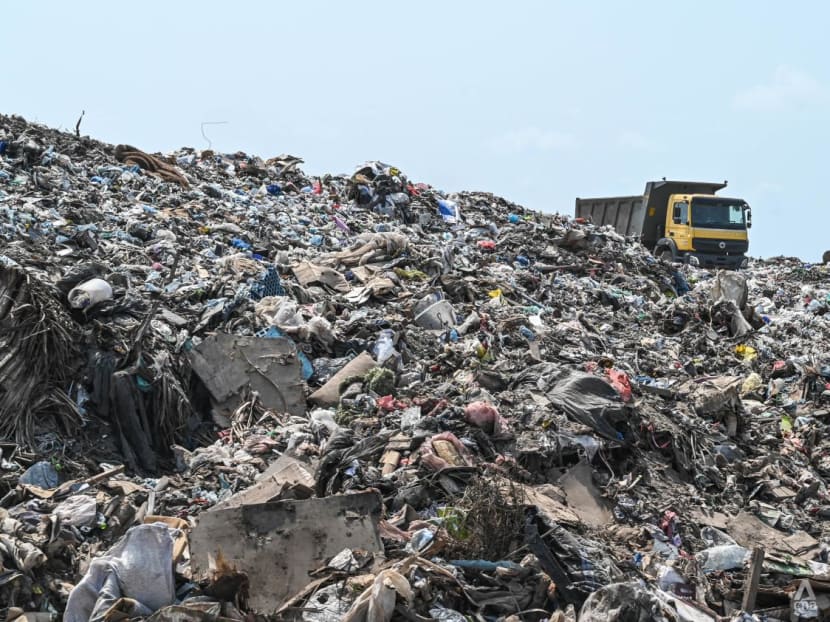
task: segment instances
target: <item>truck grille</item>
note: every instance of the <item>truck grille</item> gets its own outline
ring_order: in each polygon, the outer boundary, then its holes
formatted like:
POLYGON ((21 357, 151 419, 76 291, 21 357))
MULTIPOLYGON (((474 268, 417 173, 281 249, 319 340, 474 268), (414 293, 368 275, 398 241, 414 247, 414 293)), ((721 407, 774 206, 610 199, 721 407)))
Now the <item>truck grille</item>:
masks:
POLYGON ((742 240, 720 240, 704 238, 693 238, 692 242, 695 250, 702 253, 723 254, 733 255, 746 253, 748 249, 748 241, 742 240), (720 244, 725 244, 724 248, 720 248, 720 244))

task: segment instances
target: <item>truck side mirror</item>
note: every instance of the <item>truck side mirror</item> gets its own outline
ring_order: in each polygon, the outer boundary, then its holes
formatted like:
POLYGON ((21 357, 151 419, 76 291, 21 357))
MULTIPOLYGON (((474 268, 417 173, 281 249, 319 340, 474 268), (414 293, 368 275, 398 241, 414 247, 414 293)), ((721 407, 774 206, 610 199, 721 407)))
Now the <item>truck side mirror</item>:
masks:
POLYGON ((751 210, 747 207, 745 216, 746 222, 746 228, 749 229, 751 228, 752 224, 751 210))
POLYGON ((673 209, 673 223, 676 224, 680 224, 681 222, 681 210, 678 204, 673 209))

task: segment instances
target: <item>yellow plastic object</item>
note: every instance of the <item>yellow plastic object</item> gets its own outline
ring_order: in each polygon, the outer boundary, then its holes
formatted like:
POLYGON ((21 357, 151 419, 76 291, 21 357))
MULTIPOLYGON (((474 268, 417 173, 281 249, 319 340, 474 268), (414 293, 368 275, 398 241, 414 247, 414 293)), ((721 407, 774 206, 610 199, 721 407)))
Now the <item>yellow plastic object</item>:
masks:
POLYGON ((757 356, 757 351, 752 347, 745 344, 740 344, 735 347, 735 352, 738 357, 744 360, 754 360, 757 356))

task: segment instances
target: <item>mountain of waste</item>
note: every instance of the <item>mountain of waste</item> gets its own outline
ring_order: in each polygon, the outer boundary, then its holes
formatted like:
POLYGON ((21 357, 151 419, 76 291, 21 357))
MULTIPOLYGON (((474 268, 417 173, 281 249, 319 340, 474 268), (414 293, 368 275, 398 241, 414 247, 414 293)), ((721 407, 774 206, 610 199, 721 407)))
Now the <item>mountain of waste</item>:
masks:
POLYGON ((12 115, 0 117, 0 616, 17 621, 226 620, 380 621, 659 620, 673 621, 822 619, 830 612, 829 493, 830 272, 794 259, 755 260, 746 271, 715 273, 657 260, 635 241, 568 216, 534 212, 484 192, 445 193, 380 162, 366 163, 349 176, 307 176, 294 156, 262 158, 186 148, 165 156, 49 129, 12 115))

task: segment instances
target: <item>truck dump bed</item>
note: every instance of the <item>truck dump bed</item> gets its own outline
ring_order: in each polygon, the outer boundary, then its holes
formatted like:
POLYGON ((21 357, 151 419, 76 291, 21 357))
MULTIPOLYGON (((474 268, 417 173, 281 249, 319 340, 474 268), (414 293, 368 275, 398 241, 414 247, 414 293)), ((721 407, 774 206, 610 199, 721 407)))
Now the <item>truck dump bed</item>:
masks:
POLYGON ((628 236, 639 236, 642 232, 645 214, 643 194, 633 196, 583 199, 576 198, 576 217, 589 218, 597 225, 612 225, 618 233, 628 236))

